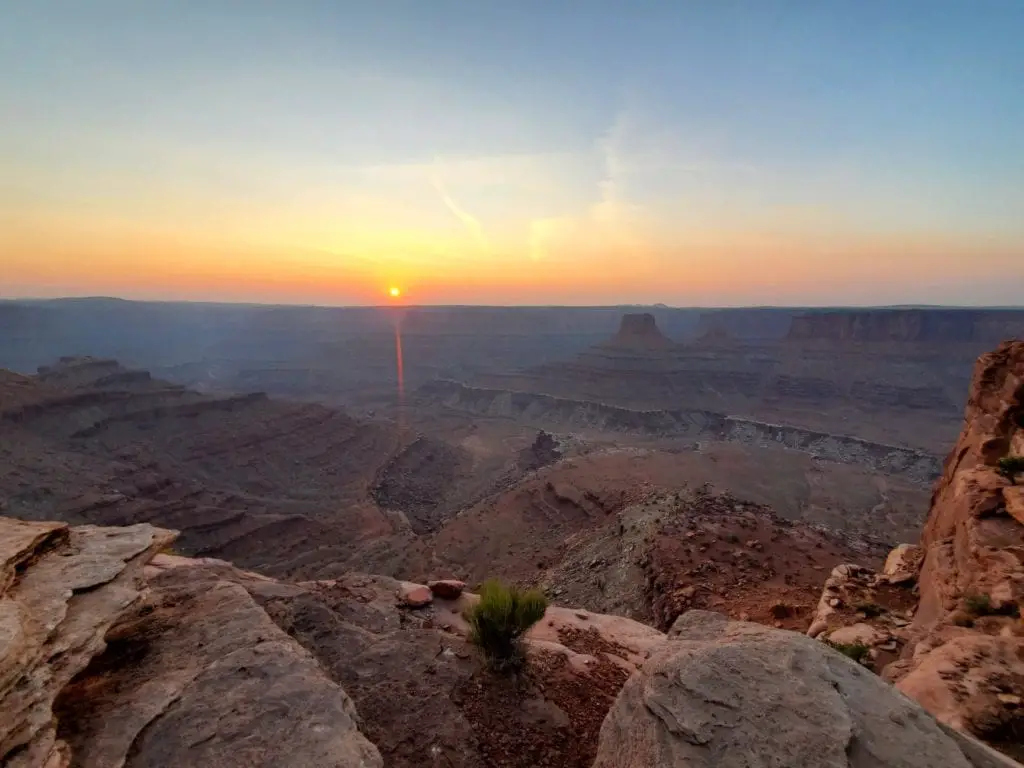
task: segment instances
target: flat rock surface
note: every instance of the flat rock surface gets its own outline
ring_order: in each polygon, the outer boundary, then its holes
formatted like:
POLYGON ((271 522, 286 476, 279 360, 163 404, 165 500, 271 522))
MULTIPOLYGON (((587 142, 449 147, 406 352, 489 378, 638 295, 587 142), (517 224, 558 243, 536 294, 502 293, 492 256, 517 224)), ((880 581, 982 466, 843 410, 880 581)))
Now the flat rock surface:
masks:
POLYGON ((122 765, 126 768, 179 767, 205 765, 235 768, 266 766, 369 768, 382 765, 377 749, 357 730, 354 705, 338 684, 328 678, 312 656, 277 627, 239 584, 217 578, 216 572, 201 573, 200 568, 170 568, 153 578, 153 589, 146 603, 113 628, 107 650, 62 694, 59 709, 61 731, 75 754, 76 765, 86 768, 122 765))

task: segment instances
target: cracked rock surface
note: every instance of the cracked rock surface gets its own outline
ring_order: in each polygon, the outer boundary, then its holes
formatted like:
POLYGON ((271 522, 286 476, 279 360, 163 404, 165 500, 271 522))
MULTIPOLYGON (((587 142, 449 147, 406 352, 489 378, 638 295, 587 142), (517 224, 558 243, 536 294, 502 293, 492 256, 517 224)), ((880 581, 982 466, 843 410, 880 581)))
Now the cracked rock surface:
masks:
POLYGON ((117 528, 24 522, 0 517, 0 764, 7 768, 184 768, 188 766, 378 768, 383 764, 375 747, 357 730, 354 705, 342 689, 328 677, 311 654, 277 627, 241 585, 224 581, 200 583, 183 573, 144 580, 145 566, 176 534, 145 524, 117 528))
POLYGON ((72 528, 60 523, 34 523, 0 517, 0 703, 0 764, 14 768, 45 766, 55 768, 72 764, 67 744, 59 737, 52 709, 59 692, 104 648, 104 635, 120 615, 143 598, 139 579, 144 563, 161 547, 170 542, 175 534, 144 524, 115 529, 86 526, 72 528))

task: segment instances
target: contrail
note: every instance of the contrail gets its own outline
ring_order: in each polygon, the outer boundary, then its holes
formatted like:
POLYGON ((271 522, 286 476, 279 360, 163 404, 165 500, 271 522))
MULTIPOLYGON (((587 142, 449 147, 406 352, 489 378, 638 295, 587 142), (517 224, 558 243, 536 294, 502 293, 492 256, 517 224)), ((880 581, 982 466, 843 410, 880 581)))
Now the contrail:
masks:
POLYGON ((431 183, 440 196, 445 205, 466 227, 474 236, 483 248, 488 248, 488 243, 483 231, 481 223, 473 216, 458 205, 448 194, 437 177, 431 179, 431 183))

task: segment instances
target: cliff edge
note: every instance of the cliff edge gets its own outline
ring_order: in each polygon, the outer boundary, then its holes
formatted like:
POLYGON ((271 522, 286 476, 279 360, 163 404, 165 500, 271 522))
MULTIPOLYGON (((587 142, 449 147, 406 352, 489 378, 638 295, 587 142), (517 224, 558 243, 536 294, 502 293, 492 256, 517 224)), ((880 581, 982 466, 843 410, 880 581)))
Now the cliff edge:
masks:
POLYGON ((890 553, 880 573, 849 562, 835 568, 827 580, 808 634, 846 649, 922 705, 941 722, 961 732, 973 734, 1019 760, 1024 758, 1024 625, 1020 616, 1024 605, 1024 473, 1012 473, 1014 458, 1024 456, 1024 341, 1011 341, 980 357, 976 363, 960 436, 947 458, 935 487, 919 544, 902 544, 890 553))
POLYGON ((1005 458, 1024 455, 1024 341, 1006 342, 977 361, 960 437, 944 464, 921 540, 923 556, 918 577, 919 599, 903 657, 886 668, 886 677, 949 725, 997 743, 1017 740, 1024 723, 1024 632, 1020 617, 1024 594, 1024 489, 1004 472, 1005 458))

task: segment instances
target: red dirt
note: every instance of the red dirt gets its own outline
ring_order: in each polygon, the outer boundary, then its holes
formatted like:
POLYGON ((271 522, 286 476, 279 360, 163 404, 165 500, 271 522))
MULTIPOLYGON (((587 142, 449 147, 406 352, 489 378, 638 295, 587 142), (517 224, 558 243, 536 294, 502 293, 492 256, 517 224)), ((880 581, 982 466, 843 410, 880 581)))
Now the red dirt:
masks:
POLYGON ((846 561, 872 565, 878 559, 838 539, 803 525, 796 525, 777 516, 767 507, 740 501, 728 495, 717 496, 699 493, 684 503, 684 508, 661 526, 652 544, 645 565, 648 595, 658 627, 666 631, 682 611, 695 608, 707 609, 756 622, 798 631, 806 631, 821 593, 822 584, 833 567, 846 561))
POLYGON ((595 759, 600 728, 606 715, 629 674, 618 665, 601 655, 584 676, 573 670, 564 654, 547 651, 532 652, 528 671, 518 679, 481 672, 453 691, 453 699, 471 725, 486 765, 495 768, 589 768, 595 759))

